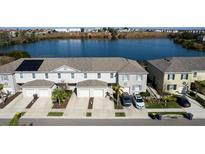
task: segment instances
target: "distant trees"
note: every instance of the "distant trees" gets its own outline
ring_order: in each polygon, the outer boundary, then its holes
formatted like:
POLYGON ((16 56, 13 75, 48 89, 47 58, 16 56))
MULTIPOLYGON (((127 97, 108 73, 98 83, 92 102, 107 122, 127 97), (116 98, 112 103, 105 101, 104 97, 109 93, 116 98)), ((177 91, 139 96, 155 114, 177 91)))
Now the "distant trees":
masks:
POLYGON ((198 36, 203 35, 200 33, 187 32, 184 32, 180 33, 175 33, 177 34, 172 33, 168 35, 169 38, 174 39, 174 43, 182 44, 181 45, 185 48, 190 49, 201 50, 199 51, 205 50, 205 42, 204 44, 197 41, 198 36))

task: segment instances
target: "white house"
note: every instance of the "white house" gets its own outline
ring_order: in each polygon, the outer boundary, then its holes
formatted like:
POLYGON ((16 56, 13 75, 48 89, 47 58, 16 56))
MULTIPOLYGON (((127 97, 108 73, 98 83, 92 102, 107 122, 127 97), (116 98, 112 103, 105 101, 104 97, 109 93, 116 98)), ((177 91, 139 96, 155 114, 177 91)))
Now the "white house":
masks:
POLYGON ((3 90, 11 93, 15 93, 19 91, 23 92, 24 97, 29 97, 34 95, 32 94, 37 94, 43 97, 50 97, 53 89, 60 84, 64 84, 67 88, 75 91, 79 97, 104 97, 107 92, 112 92, 111 86, 117 83, 124 87, 124 91, 131 93, 145 91, 146 89, 147 77, 147 73, 136 61, 128 59, 122 58, 118 58, 112 57, 114 58, 23 58, 7 64, 0 66, 0 83, 5 85, 3 90))

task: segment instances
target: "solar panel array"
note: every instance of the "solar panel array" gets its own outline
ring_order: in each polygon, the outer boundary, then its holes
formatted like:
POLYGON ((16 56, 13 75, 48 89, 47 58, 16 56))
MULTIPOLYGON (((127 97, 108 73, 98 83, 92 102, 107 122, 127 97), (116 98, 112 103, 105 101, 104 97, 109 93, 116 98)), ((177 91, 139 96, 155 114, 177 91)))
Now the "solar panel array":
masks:
POLYGON ((24 60, 19 66, 16 70, 17 71, 37 71, 43 62, 43 60, 24 60))

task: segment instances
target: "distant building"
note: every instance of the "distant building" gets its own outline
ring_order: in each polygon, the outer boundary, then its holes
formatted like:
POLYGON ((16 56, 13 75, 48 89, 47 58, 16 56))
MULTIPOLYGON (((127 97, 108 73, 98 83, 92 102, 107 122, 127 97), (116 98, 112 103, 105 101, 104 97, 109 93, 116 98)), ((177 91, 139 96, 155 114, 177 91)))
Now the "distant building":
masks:
POLYGON ((68 28, 68 30, 67 28, 68 32, 81 32, 81 28, 68 28))
POLYGON ((57 32, 69 32, 69 30, 68 29, 64 29, 58 28, 54 30, 57 32))
POLYGON ((205 35, 203 36, 198 36, 197 40, 201 42, 205 42, 205 35))

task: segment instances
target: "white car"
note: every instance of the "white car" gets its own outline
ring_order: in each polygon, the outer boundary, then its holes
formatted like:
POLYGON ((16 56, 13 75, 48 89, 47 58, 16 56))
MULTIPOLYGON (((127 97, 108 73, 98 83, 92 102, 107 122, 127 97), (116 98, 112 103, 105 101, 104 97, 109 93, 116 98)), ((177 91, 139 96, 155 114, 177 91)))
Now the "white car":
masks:
POLYGON ((143 100, 141 96, 136 94, 133 94, 133 102, 134 106, 138 109, 142 109, 145 105, 143 100))

